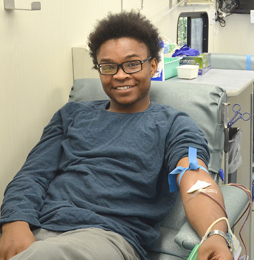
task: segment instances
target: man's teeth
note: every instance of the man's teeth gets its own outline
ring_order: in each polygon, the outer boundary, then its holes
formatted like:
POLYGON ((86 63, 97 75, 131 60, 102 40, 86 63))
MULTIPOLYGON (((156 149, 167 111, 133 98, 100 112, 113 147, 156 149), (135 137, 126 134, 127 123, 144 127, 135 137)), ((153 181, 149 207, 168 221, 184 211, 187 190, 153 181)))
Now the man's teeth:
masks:
POLYGON ((117 87, 117 89, 122 90, 129 89, 131 87, 129 86, 124 86, 122 87, 117 87))

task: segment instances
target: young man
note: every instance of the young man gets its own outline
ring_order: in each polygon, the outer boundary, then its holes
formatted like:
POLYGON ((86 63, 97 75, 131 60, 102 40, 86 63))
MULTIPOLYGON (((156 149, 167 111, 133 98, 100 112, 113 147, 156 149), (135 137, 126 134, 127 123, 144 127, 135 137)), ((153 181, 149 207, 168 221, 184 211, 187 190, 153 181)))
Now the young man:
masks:
MULTIPOLYGON (((151 77, 155 74, 159 57, 159 36, 157 31, 145 17, 133 12, 123 13, 110 15, 99 23, 89 38, 89 45, 95 68, 98 70, 104 91, 109 97, 111 101, 98 101, 82 103, 68 103, 56 113, 49 124, 44 130, 41 140, 29 155, 26 162, 21 170, 7 187, 1 213, 2 235, 0 241, 0 260, 57 259, 129 260, 148 259, 146 250, 152 247, 159 235, 159 224, 168 213, 175 201, 176 192, 170 192, 167 180, 168 173, 178 166, 188 168, 188 148, 192 147, 197 149, 199 165, 206 167, 209 159, 208 148, 204 135, 187 115, 176 111, 170 107, 158 105, 149 100, 151 77)), ((204 169, 185 172, 180 183, 180 190, 188 219, 201 238, 210 224, 220 217, 224 216, 223 210, 212 200, 200 194, 193 198, 187 194, 187 190, 199 179, 212 183, 212 188, 218 191, 214 196, 223 205, 223 199, 219 189, 204 169)), ((211 236, 200 247, 198 259, 206 260, 233 259, 223 236, 211 236)), ((227 233, 226 223, 220 222, 212 228, 227 233)))

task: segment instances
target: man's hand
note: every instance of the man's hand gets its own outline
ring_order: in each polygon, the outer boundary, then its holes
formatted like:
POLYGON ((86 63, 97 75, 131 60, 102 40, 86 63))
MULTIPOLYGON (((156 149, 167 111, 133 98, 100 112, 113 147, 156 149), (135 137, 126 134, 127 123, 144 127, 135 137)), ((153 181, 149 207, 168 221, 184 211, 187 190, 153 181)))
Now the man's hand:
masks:
POLYGON ((2 230, 2 234, 0 240, 0 260, 8 260, 12 257, 25 250, 34 242, 36 241, 34 236, 30 229, 29 224, 25 222, 21 221, 18 221, 9 223, 3 225, 2 230))
POLYGON ((226 242, 224 238, 218 235, 214 235, 210 237, 199 247, 197 260, 233 260, 233 256, 229 249, 228 248, 226 242))

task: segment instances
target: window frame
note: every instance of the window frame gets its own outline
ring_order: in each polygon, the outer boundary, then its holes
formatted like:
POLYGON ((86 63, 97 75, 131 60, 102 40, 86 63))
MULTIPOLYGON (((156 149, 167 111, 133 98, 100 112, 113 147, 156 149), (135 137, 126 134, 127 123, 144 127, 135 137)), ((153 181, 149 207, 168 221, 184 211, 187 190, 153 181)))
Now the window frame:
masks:
POLYGON ((181 12, 178 18, 177 27, 177 42, 178 44, 179 30, 179 21, 180 17, 187 17, 187 46, 190 47, 191 45, 191 22, 193 18, 201 18, 203 22, 203 31, 202 48, 202 52, 208 52, 208 35, 209 31, 208 16, 207 12, 181 12))

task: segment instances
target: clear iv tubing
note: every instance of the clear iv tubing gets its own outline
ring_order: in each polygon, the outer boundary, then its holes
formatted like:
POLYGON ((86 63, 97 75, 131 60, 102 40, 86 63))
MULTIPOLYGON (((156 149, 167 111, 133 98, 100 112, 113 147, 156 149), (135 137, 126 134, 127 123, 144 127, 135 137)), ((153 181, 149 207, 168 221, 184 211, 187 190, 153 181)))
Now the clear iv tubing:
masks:
POLYGON ((242 242, 244 246, 246 256, 245 259, 247 259, 247 255, 248 255, 247 249, 242 237, 241 233, 243 228, 249 217, 251 213, 251 202, 252 200, 250 191, 243 185, 236 184, 232 183, 226 185, 233 186, 237 187, 245 191, 247 194, 249 198, 249 202, 247 207, 246 209, 235 223, 232 227, 233 228, 240 220, 245 214, 248 210, 248 213, 244 222, 241 227, 239 231, 239 235, 242 242))
MULTIPOLYGON (((237 184, 231 183, 226 185, 233 186, 234 186, 241 189, 246 192, 249 198, 249 202, 247 207, 246 209, 232 227, 233 228, 240 220, 245 214, 248 210, 248 213, 245 220, 240 229, 239 234, 241 240, 244 246, 246 256, 245 259, 247 259, 247 255, 248 255, 247 249, 242 237, 241 233, 244 226, 248 219, 251 212, 251 202, 252 200, 250 192, 245 186, 237 184)), ((212 224, 208 229, 208 230, 216 223, 221 220, 225 219, 226 221, 232 237, 234 239, 235 237, 232 233, 229 223, 227 219, 228 218, 221 218, 219 219, 213 223, 212 224)), ((223 210, 226 215, 227 216, 226 212, 223 206, 215 199, 211 196, 206 193, 201 191, 200 193, 207 196, 215 201, 223 210)), ((210 231, 208 232, 206 232, 199 245, 200 245, 205 241, 203 241, 207 235, 210 231)))
POLYGON ((227 218, 228 218, 227 213, 223 205, 218 202, 218 201, 208 194, 206 192, 202 191, 202 188, 198 193, 202 194, 210 198, 220 206, 224 213, 227 218))
MULTIPOLYGON (((211 224, 208 228, 200 243, 200 245, 207 239, 207 235, 211 232, 212 227, 219 222, 223 220, 225 220, 227 224, 229 233, 231 234, 233 240, 235 240, 235 237, 230 227, 230 225, 228 219, 226 217, 222 217, 218 219, 211 224)), ((233 244, 237 244, 236 242, 233 244)))

